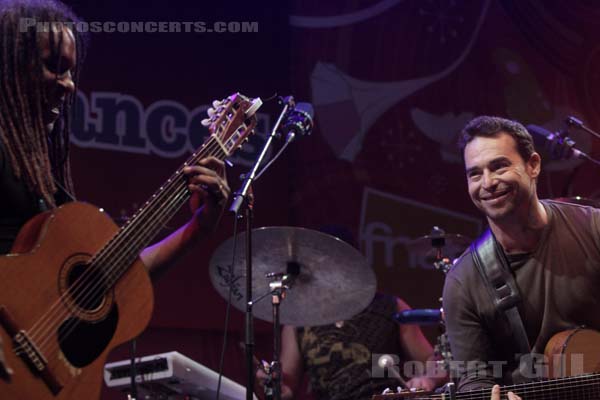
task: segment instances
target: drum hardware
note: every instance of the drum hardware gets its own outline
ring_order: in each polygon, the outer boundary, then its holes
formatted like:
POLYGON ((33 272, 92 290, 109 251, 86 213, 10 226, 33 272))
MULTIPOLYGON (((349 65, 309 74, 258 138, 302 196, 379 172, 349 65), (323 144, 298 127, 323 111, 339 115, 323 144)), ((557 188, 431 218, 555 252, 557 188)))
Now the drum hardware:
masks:
MULTIPOLYGON (((469 237, 459 234, 448 234, 440 227, 434 226, 428 235, 422 236, 408 243, 408 248, 412 251, 424 255, 426 261, 434 266, 435 269, 446 274, 450 271, 454 263, 452 260, 461 255, 469 246, 472 241, 469 237)), ((440 331, 434 349, 434 355, 439 359, 436 363, 449 373, 452 357, 449 341, 445 329, 445 322, 442 308, 434 309, 408 310, 394 314, 394 319, 400 323, 413 323, 421 325, 425 325, 438 324, 440 331)), ((439 298, 439 302, 442 303, 442 298, 439 298)))
POLYGON ((451 260, 460 256, 473 240, 461 234, 448 234, 438 226, 434 226, 428 235, 423 236, 413 240, 407 244, 408 249, 412 252, 423 256, 426 262, 433 265, 435 269, 440 270, 445 273, 449 271, 453 264, 451 260))
MULTIPOLYGON (((239 285, 245 279, 243 248, 236 248, 235 265, 231 265, 233 246, 233 238, 228 239, 217 248, 210 260, 209 274, 214 287, 225 299, 232 290, 232 305, 242 311, 252 308, 255 317, 273 323, 274 351, 273 360, 265 370, 268 377, 265 382, 265 398, 280 399, 281 387, 281 367, 279 357, 281 346, 281 324, 296 326, 314 326, 331 324, 337 321, 349 319, 366 308, 373 298, 376 290, 375 274, 362 254, 352 246, 333 236, 320 232, 302 228, 286 227, 265 227, 252 230, 252 266, 253 270, 252 293, 262 293, 259 297, 247 302, 239 285), (271 295, 271 306, 261 300, 271 295)), ((245 240, 245 232, 239 235, 241 242, 245 240)))
MULTIPOLYGON (((252 256, 253 273, 252 292, 263 295, 252 302, 253 313, 256 318, 273 323, 272 307, 266 302, 257 301, 262 297, 268 296, 276 285, 288 286, 291 282, 291 289, 285 291, 285 300, 280 307, 281 324, 296 326, 318 326, 332 324, 338 321, 349 319, 366 308, 373 298, 376 290, 376 277, 364 256, 352 246, 333 236, 315 230, 293 227, 265 227, 252 230, 253 241, 252 256)), ((242 245, 236 248, 235 265, 231 266, 233 242, 232 237, 221 244, 213 254, 209 264, 209 273, 212 284, 219 294, 226 299, 231 286, 233 292, 232 305, 240 311, 245 311, 247 306, 242 286, 245 278, 243 254, 245 250, 242 245)), ((246 232, 238 234, 239 240, 243 242, 246 232)))

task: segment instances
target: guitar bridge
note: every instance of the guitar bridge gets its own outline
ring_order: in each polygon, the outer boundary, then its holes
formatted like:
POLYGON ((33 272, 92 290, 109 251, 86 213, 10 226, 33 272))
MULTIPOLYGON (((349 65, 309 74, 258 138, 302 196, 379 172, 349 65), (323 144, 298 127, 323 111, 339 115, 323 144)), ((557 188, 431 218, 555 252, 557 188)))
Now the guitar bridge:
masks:
POLYGON ((10 314, 5 306, 0 306, 0 324, 13 340, 15 344, 20 350, 20 356, 32 370, 32 372, 40 376, 53 395, 57 395, 64 386, 58 380, 54 373, 47 368, 47 361, 35 344, 28 336, 25 330, 20 329, 10 314))
POLYGON ((25 331, 21 330, 13 337, 14 342, 17 344, 22 352, 21 355, 34 370, 39 373, 42 373, 46 367, 47 361, 43 356, 35 344, 30 340, 25 331))

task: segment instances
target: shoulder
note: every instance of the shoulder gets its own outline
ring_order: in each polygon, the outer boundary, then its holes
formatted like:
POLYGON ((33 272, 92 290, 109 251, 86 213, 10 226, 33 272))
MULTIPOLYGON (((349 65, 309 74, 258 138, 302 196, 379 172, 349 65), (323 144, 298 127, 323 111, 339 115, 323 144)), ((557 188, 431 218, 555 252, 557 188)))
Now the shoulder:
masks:
POLYGON ((551 212, 552 217, 563 218, 567 218, 571 219, 574 218, 583 220, 587 217, 600 214, 600 209, 589 206, 561 201, 545 199, 540 202, 545 206, 546 210, 551 212))
POLYGON ((471 249, 469 248, 463 252, 463 253, 459 258, 455 260, 452 267, 448 273, 446 277, 446 282, 454 282, 466 284, 475 277, 477 276, 477 271, 474 265, 472 258, 471 249))
POLYGON ((541 200, 542 203, 548 212, 553 224, 559 226, 564 226, 578 230, 587 228, 592 230, 595 233, 600 230, 600 209, 594 207, 560 201, 550 200, 541 200))

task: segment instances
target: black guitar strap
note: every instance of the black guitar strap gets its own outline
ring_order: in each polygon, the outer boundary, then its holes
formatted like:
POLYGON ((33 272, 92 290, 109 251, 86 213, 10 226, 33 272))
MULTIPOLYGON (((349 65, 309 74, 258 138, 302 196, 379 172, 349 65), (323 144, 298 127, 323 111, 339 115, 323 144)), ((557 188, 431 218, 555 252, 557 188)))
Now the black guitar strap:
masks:
MULTIPOLYGON (((506 315, 510 324, 512 333, 518 347, 518 352, 522 354, 529 354, 531 350, 527 335, 520 315, 518 310, 518 306, 522 300, 507 259, 502 249, 499 245, 490 229, 487 229, 484 233, 476 242, 471 245, 471 252, 474 263, 482 277, 494 304, 496 310, 506 315)), ((529 367, 521 365, 521 369, 529 367)))

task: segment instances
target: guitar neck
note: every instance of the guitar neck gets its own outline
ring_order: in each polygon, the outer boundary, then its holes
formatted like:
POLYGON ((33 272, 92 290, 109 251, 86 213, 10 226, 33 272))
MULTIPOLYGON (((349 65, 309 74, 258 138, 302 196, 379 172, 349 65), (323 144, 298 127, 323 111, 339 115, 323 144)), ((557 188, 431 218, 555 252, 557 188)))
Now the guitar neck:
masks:
POLYGON ((205 157, 213 156, 223 161, 229 154, 223 146, 215 137, 211 136, 150 198, 121 228, 117 233, 92 259, 91 263, 102 268, 110 268, 110 273, 108 277, 108 287, 112 287, 135 260, 143 249, 147 247, 150 243, 189 198, 191 195, 187 187, 187 181, 183 171, 184 166, 193 165, 205 157))
MULTIPOLYGON (((517 394, 525 400, 549 399, 554 398, 564 400, 600 399, 600 374, 590 374, 573 377, 546 380, 501 387, 501 398, 505 398, 507 392, 511 391, 517 394)), ((490 394, 490 389, 473 391, 475 397, 460 393, 458 394, 457 399, 474 399, 489 400, 490 394)))
MULTIPOLYGON (((579 375, 579 376, 538 381, 501 387, 501 399, 507 399, 506 395, 510 391, 515 393, 525 400, 559 399, 562 400, 593 400, 600 399, 600 374, 579 375)), ((447 394, 423 395, 407 393, 403 393, 379 395, 373 396, 373 400, 449 400, 452 398, 447 394)), ((459 400, 490 400, 491 388, 487 388, 463 392, 456 393, 454 399, 459 400)))

